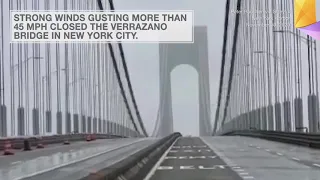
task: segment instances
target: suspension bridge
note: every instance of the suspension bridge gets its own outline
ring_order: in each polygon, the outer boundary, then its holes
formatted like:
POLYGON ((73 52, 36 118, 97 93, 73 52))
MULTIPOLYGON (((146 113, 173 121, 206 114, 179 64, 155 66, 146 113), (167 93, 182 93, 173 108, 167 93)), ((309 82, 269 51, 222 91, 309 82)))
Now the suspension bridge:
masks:
POLYGON ((148 180, 173 179, 266 179, 317 179, 320 175, 319 146, 320 148, 317 46, 316 40, 302 33, 294 27, 294 0, 226 0, 223 41, 215 43, 221 43, 221 64, 218 94, 210 93, 210 77, 209 60, 208 33, 210 29, 206 26, 194 26, 194 44, 166 43, 159 44, 159 66, 160 102, 153 130, 147 129, 141 116, 136 100, 122 43, 52 43, 44 44, 30 43, 26 44, 9 43, 9 31, 7 27, 10 10, 74 10, 117 11, 113 0, 12 0, 0 2, 1 9, 0 100, 0 151, 0 179, 6 180, 19 179, 27 180, 92 179, 144 179, 148 180), (188 64, 196 69, 199 75, 199 137, 184 137, 179 133, 174 131, 173 121, 171 83, 170 72, 181 64, 188 64), (218 98, 216 109, 211 109, 210 95, 218 98))

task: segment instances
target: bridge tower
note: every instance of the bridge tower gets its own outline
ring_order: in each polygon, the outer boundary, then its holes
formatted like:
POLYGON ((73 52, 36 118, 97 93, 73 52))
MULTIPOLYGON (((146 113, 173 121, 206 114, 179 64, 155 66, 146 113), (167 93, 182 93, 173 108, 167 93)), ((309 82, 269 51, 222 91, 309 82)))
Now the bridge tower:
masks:
POLYGON ((164 136, 168 135, 173 132, 173 117, 172 108, 171 85, 171 71, 176 67, 183 64, 187 64, 193 66, 197 70, 199 79, 199 130, 200 136, 210 135, 211 130, 210 115, 210 102, 209 69, 208 54, 207 31, 207 26, 195 26, 194 31, 194 43, 190 44, 173 43, 168 43, 160 44, 159 48, 160 62, 160 109, 159 116, 160 120, 158 136, 164 136))

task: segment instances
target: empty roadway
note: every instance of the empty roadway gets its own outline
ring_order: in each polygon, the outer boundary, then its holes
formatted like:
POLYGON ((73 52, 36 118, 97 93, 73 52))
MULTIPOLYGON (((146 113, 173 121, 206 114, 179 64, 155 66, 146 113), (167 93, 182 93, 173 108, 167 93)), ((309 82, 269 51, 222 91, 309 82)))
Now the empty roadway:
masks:
POLYGON ((129 138, 123 139, 117 139, 99 140, 88 142, 79 142, 64 146, 55 146, 50 148, 42 149, 26 152, 19 152, 12 156, 4 156, 0 157, 0 174, 1 180, 11 180, 46 171, 55 169, 83 159, 89 158, 91 156, 97 155, 111 150, 120 147, 144 140, 145 139, 129 138))
POLYGON ((37 175, 27 178, 22 179, 24 180, 77 180, 90 174, 90 172, 94 172, 98 171, 115 163, 127 157, 148 146, 156 142, 157 139, 153 138, 147 138, 137 142, 131 143, 127 146, 123 146, 107 153, 76 163, 65 166, 37 175))
POLYGON ((217 136, 215 137, 203 137, 203 139, 227 164, 239 166, 243 171, 238 173, 245 179, 271 180, 272 179, 277 180, 318 180, 320 176, 320 151, 318 150, 300 146, 276 142, 255 138, 235 136, 222 137, 217 136))

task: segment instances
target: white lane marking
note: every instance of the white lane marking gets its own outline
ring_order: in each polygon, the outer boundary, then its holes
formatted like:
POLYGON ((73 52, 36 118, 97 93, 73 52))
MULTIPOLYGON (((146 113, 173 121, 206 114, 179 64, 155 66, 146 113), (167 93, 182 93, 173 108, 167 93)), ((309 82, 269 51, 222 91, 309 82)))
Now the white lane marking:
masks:
POLYGON ((204 156, 189 156, 189 159, 206 159, 208 157, 204 156))
POLYGON ((258 146, 255 148, 260 149, 262 148, 258 146))
POLYGON ((277 153, 277 155, 282 156, 284 154, 280 153, 277 153))
POLYGON ((313 166, 320 167, 320 165, 318 164, 312 164, 315 165, 313 166))
POLYGON ((173 153, 177 153, 179 151, 177 150, 171 150, 168 152, 173 153))
POLYGON ((110 149, 107 150, 96 154, 79 159, 71 161, 69 161, 69 162, 54 166, 53 167, 32 173, 14 179, 16 180, 20 180, 22 179, 31 177, 37 175, 42 174, 46 172, 50 171, 66 166, 77 163, 83 161, 99 156, 116 150, 119 149, 123 148, 142 141, 145 141, 145 139, 142 139, 126 144, 122 146, 110 149))
POLYGON ((22 161, 16 161, 14 162, 10 163, 13 165, 22 163, 22 161))
POLYGON ((241 178, 246 179, 254 179, 254 177, 252 176, 244 176, 241 178))
POLYGON ((235 167, 231 167, 234 169, 238 169, 242 168, 237 166, 235 167))
POLYGON ((199 152, 205 152, 203 151, 207 152, 211 152, 211 150, 209 149, 203 149, 201 150, 201 149, 197 151, 199 152))
POLYGON ((192 170, 196 168, 193 166, 180 166, 180 169, 189 170, 191 169, 192 170))
POLYGON ((210 170, 211 168, 211 170, 219 168, 221 169, 225 169, 225 165, 215 165, 207 167, 203 166, 198 166, 199 169, 210 170))
POLYGON ((165 159, 177 159, 179 157, 173 156, 166 156, 165 159))
POLYGON ((166 156, 165 159, 214 159, 217 157, 215 156, 166 156))
POLYGON ((160 166, 156 169, 159 170, 171 170, 174 168, 171 166, 160 166))
POLYGON ((183 152, 196 152, 193 150, 183 150, 183 152))
POLYGON ((300 161, 300 159, 294 157, 291 159, 298 161, 300 161))
POLYGON ((245 170, 241 169, 235 169, 235 171, 239 172, 243 172, 245 170))
POLYGON ((240 172, 239 175, 249 175, 249 173, 245 172, 240 172))
POLYGON ((265 151, 270 152, 270 150, 269 149, 265 149, 265 151))
POLYGON ((193 146, 193 148, 204 148, 208 147, 204 145, 202 146, 193 146))
POLYGON ((157 169, 164 160, 167 155, 170 151, 171 149, 180 137, 176 139, 172 144, 161 157, 158 161, 152 168, 144 179, 144 180, 148 180, 153 176, 157 169))

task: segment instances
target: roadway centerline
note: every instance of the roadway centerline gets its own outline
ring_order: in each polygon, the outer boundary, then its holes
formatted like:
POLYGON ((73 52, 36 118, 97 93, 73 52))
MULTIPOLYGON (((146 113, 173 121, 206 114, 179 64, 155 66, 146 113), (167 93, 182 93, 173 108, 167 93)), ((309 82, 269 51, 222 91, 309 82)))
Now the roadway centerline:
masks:
POLYGON ((243 180, 236 171, 240 172, 245 171, 238 166, 234 168, 228 165, 209 147, 199 138, 193 137, 185 137, 183 138, 179 138, 167 151, 160 159, 152 170, 144 180, 155 180, 170 179, 179 180, 210 179, 214 179, 216 178, 228 180, 243 180))

